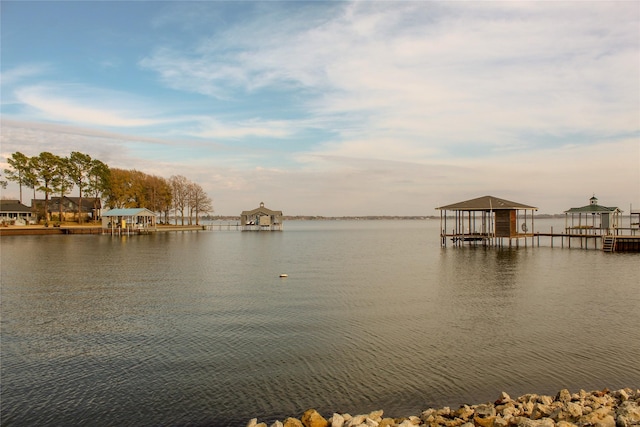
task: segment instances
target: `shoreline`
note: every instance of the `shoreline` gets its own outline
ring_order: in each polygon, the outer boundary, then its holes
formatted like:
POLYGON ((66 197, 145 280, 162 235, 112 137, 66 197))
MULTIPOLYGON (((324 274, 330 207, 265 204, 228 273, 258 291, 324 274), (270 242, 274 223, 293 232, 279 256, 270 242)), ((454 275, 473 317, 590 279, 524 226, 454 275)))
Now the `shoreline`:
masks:
MULTIPOLYGON (((472 405, 463 405, 456 410, 449 407, 425 409, 421 414, 398 418, 385 418, 383 410, 374 411, 368 414, 355 415, 335 413, 326 419, 314 409, 306 410, 299 419, 290 417, 282 421, 274 421, 270 427, 411 427, 415 426, 444 427, 621 427, 640 426, 640 389, 627 388, 612 391, 605 389, 588 392, 581 390, 573 394, 566 389, 560 390, 555 396, 532 394, 527 394, 513 399, 503 391, 495 402, 472 405)), ((268 427, 266 423, 254 418, 247 423, 247 427, 268 427)))
MULTIPOLYGON (((9 226, 0 227, 0 236, 50 235, 85 234, 110 234, 108 230, 104 230, 100 224, 87 224, 83 225, 73 224, 68 225, 54 226, 47 227, 43 225, 9 226)), ((186 231, 203 231, 203 225, 158 225, 154 231, 155 232, 186 231)))

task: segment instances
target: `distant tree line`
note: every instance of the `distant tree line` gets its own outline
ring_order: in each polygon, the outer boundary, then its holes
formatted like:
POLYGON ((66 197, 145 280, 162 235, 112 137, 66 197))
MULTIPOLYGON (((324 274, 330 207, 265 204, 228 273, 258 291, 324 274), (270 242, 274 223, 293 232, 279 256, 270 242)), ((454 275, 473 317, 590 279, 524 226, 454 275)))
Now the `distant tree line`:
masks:
MULTIPOLYGON (((49 218, 49 202, 51 197, 66 197, 75 187, 79 192, 78 221, 83 222, 82 207, 82 198, 104 201, 104 206, 111 208, 146 208, 161 215, 161 220, 168 223, 172 212, 176 225, 180 221, 182 225, 199 224, 199 216, 213 212, 213 203, 201 186, 180 175, 172 176, 168 179, 134 170, 111 168, 106 164, 83 153, 73 152, 66 158, 47 152, 43 152, 36 156, 30 157, 16 151, 8 159, 10 169, 4 169, 5 178, 18 184, 20 193, 20 203, 23 199, 23 187, 33 189, 33 200, 37 191, 44 193, 44 217, 46 222, 49 218)), ((62 204, 58 204, 62 212, 62 204)))

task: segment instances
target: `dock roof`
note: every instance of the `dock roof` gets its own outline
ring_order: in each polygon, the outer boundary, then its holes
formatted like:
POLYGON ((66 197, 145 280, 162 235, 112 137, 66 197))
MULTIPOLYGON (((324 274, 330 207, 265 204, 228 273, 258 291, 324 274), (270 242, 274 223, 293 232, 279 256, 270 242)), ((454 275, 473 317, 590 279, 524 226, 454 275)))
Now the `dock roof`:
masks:
POLYGON ((593 195, 589 200, 590 204, 582 207, 575 208, 571 208, 564 213, 609 213, 613 212, 618 213, 623 212, 617 208, 619 207, 609 207, 603 206, 598 204, 598 199, 593 195))
POLYGON ((492 196, 485 196, 435 208, 438 210, 469 211, 514 210, 536 210, 539 208, 507 200, 492 196))
POLYGON ((102 214, 103 217, 110 217, 129 216, 133 217, 138 216, 145 216, 147 217, 152 216, 156 216, 155 212, 150 211, 149 209, 143 208, 120 208, 116 209, 112 209, 102 214))
POLYGON ((622 212, 616 207, 606 207, 601 205, 595 204, 592 204, 577 208, 571 208, 564 213, 601 213, 618 212, 622 212))
POLYGON ((282 211, 277 211, 269 209, 265 207, 263 202, 261 202, 259 207, 252 210, 247 211, 243 211, 241 212, 241 216, 247 216, 254 215, 260 213, 267 215, 278 216, 283 216, 282 211))

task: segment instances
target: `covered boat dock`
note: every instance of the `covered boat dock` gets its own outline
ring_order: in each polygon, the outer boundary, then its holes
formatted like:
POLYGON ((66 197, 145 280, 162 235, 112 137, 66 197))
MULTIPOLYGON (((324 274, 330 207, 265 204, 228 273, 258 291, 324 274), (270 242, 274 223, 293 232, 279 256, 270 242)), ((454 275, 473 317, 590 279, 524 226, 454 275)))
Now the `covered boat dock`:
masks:
POLYGON ((622 212, 618 207, 608 207, 599 205, 598 200, 595 195, 590 198, 590 203, 586 206, 575 208, 571 208, 565 212, 565 228, 568 234, 589 234, 606 235, 615 234, 620 225, 620 216, 622 212))
POLYGON ((454 246, 460 246, 464 244, 502 247, 506 246, 510 247, 515 243, 517 247, 521 238, 527 246, 527 237, 531 237, 533 246, 534 213, 538 208, 531 206, 491 196, 481 197, 436 208, 440 211, 441 224, 440 228, 441 246, 447 247, 447 240, 451 240, 454 246))
POLYGON ((283 231, 283 215, 282 211, 276 211, 266 208, 263 202, 261 202, 258 208, 251 210, 241 212, 241 217, 242 231, 283 231))
POLYGON ((108 211, 102 215, 102 225, 103 233, 113 234, 146 234, 156 231, 156 214, 148 209, 144 208, 124 208, 120 209, 113 209, 108 211))

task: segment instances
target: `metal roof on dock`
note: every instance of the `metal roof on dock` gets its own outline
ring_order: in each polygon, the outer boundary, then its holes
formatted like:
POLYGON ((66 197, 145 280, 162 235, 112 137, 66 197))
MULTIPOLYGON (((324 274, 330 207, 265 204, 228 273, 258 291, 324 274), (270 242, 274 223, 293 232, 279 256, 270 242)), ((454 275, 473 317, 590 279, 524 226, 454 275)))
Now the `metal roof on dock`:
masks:
POLYGON ((619 207, 609 207, 603 206, 598 204, 598 199, 594 196, 590 198, 590 204, 582 207, 575 208, 571 208, 564 213, 608 213, 612 212, 617 213, 623 212, 617 208, 619 207))
POLYGON ((448 205, 436 208, 438 210, 449 210, 472 211, 511 210, 517 210, 521 209, 532 210, 536 210, 539 208, 510 201, 492 196, 484 196, 481 197, 448 205))
POLYGON ((156 214, 148 209, 144 208, 115 208, 117 209, 112 209, 102 214, 103 217, 126 216, 155 216, 156 214))

